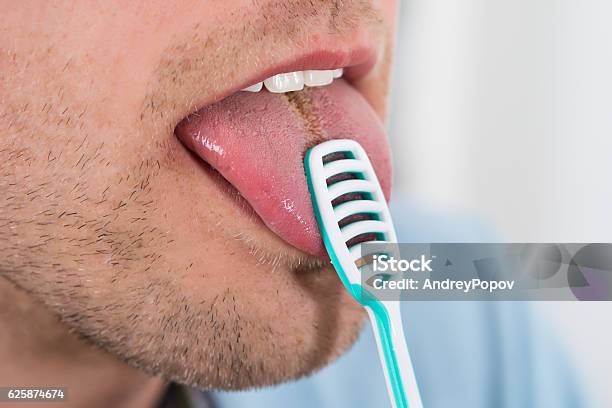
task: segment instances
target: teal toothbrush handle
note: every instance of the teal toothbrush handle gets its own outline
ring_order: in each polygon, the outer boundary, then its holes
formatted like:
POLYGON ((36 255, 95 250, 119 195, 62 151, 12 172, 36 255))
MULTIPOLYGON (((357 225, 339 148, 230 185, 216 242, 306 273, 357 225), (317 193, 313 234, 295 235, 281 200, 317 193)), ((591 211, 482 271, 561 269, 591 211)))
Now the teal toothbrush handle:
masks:
POLYGON ((389 394, 393 408, 419 408, 423 407, 403 331, 399 302, 391 302, 371 301, 364 305, 369 314, 377 344, 379 356, 382 365, 389 394))

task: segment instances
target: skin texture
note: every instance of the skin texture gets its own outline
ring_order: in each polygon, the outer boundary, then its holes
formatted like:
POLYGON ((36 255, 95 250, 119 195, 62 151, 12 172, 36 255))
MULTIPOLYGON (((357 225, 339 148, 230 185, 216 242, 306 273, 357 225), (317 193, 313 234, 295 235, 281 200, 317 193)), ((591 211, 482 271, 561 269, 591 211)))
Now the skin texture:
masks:
MULTIPOLYGON (((18 336, 17 324, 30 335, 28 344, 13 344, 8 336, 0 337, 3 361, 20 348, 32 366, 48 364, 47 349, 53 349, 53 364, 74 365, 79 356, 109 367, 110 377, 132 379, 116 386, 145 387, 151 375, 204 388, 235 389, 276 383, 311 373, 346 350, 358 334, 364 315, 342 287, 334 271, 282 242, 254 217, 246 216, 211 180, 203 178, 194 158, 174 136, 174 127, 189 114, 220 98, 229 83, 241 83, 325 34, 340 44, 360 30, 375 41, 379 58, 370 73, 353 84, 383 119, 385 115, 396 6, 394 1, 369 2, 356 0, 150 2, 0 2, 0 209, 0 297, 6 299, 0 319, 8 334, 18 336), (15 304, 41 312, 19 315, 15 304), (54 329, 39 330, 42 321, 54 329)), ((0 379, 10 379, 2 364, 0 379)))

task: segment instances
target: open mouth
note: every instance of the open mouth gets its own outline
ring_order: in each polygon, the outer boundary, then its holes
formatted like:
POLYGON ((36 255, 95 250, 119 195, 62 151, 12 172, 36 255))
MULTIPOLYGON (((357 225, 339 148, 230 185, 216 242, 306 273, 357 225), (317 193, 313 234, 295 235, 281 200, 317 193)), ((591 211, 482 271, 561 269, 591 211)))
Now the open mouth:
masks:
POLYGON ((325 251, 313 211, 303 167, 303 157, 308 148, 325 140, 336 138, 347 138, 359 141, 370 157, 387 198, 389 197, 391 168, 387 142, 381 121, 362 94, 351 85, 351 81, 361 78, 372 68, 372 58, 363 58, 367 53, 351 53, 346 59, 321 53, 313 54, 267 72, 256 74, 249 84, 237 84, 241 88, 223 99, 200 109, 182 120, 175 129, 175 134, 185 146, 202 159, 235 188, 269 229, 291 245, 306 253, 319 257, 325 257, 325 251), (344 65, 333 65, 342 60, 344 65), (355 61, 354 55, 362 55, 355 61))

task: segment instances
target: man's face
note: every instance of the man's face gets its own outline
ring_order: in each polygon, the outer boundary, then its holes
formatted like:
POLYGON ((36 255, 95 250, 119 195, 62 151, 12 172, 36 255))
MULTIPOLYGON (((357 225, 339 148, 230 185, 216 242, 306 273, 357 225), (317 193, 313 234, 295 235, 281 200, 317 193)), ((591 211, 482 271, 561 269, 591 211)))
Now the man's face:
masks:
POLYGON ((396 6, 394 1, 328 0, 210 0, 206 1, 88 2, 13 2, 2 5, 0 28, 0 273, 54 311, 78 333, 131 364, 173 380, 205 387, 236 388, 273 383, 309 373, 339 354, 354 341, 364 319, 359 307, 348 295, 326 260, 311 208, 301 161, 306 148, 328 138, 358 138, 371 156, 385 191, 389 192, 390 164, 380 118, 384 117, 396 6), (328 85, 290 93, 240 92, 242 88, 281 72, 343 68, 346 76, 328 85))

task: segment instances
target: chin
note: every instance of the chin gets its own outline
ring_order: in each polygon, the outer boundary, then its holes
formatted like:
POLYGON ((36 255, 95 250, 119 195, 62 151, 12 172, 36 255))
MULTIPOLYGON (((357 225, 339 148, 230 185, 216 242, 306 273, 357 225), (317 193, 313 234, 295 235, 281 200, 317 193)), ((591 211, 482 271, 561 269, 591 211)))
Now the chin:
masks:
MULTIPOLYGON (((159 316, 157 320, 164 323, 163 327, 150 328, 152 335, 144 354, 131 352, 122 347, 120 354, 129 363, 167 380, 204 389, 238 390, 277 384, 309 375, 333 361, 352 345, 360 333, 365 317, 363 310, 348 294, 331 268, 326 267, 295 271, 286 275, 280 267, 274 273, 276 277, 267 280, 246 280, 211 297, 207 292, 199 295, 210 298, 205 307, 198 301, 197 290, 189 294, 191 301, 189 305, 175 308, 172 316, 159 316)), ((133 337, 147 338, 146 334, 134 332, 133 337)), ((258 267, 254 266, 251 272, 255 274, 258 267)))

